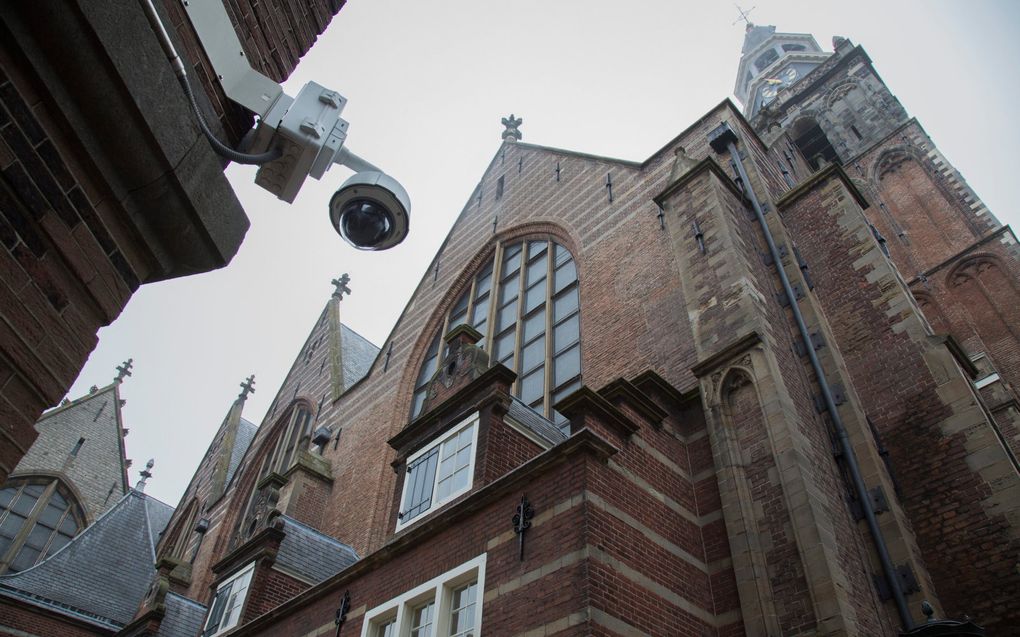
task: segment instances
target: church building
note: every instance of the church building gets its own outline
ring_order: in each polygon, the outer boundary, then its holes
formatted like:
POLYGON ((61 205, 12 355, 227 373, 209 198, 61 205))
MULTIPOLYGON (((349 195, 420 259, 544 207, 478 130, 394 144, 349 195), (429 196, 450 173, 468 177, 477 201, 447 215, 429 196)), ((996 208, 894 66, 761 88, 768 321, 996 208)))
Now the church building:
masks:
POLYGON ((133 617, 117 634, 127 636, 447 637, 569 635, 735 636, 850 635, 1008 635, 1020 625, 1020 249, 1012 229, 999 223, 880 78, 865 49, 839 36, 824 50, 812 36, 748 24, 734 87, 739 105, 726 98, 645 160, 620 160, 523 142, 520 117, 505 117, 502 141, 391 333, 378 349, 341 322, 349 288, 367 284, 341 276, 258 428, 241 415, 253 382, 245 382, 155 548, 156 566, 133 617))

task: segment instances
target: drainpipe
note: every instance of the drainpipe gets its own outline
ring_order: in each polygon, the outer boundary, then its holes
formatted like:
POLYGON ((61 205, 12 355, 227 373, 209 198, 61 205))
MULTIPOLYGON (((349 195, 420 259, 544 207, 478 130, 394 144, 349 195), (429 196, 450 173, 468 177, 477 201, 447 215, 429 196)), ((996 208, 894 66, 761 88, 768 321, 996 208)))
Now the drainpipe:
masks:
MULTIPOLYGON (((849 469, 853 486, 861 506, 881 564, 884 576, 892 593, 904 630, 912 630, 913 621, 908 609, 904 593, 876 517, 867 489, 860 472, 860 467, 832 395, 831 389, 824 371, 813 347, 807 346, 806 350, 817 381, 820 387, 826 408, 831 418, 841 451, 849 469)), ((789 279, 782 265, 781 257, 736 147, 737 135, 724 123, 709 133, 710 146, 719 154, 726 150, 737 169, 743 191, 750 201, 780 278, 784 292, 789 300, 797 328, 804 343, 811 343, 809 331, 799 307, 789 279)))

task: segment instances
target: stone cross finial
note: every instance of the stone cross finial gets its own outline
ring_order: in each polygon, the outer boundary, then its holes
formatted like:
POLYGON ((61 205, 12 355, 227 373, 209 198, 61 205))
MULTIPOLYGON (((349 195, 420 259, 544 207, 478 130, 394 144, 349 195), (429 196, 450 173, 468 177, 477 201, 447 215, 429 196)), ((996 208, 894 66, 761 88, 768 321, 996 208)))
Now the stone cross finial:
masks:
POLYGON ((242 390, 238 397, 241 400, 246 400, 248 395, 255 392, 254 384, 254 373, 248 377, 246 379, 240 386, 242 390))
POLYGON ((752 5, 752 9, 744 10, 737 4, 733 5, 737 8, 740 15, 740 17, 731 24, 735 24, 734 25, 741 21, 745 21, 749 31, 754 26, 748 18, 749 14, 757 7, 753 6, 752 5))
POLYGON ((331 282, 336 288, 332 296, 342 301, 344 294, 350 295, 353 291, 346 285, 350 282, 350 278, 348 274, 344 273, 337 279, 333 279, 331 282))
POLYGON ((133 366, 133 358, 129 358, 129 359, 116 368, 117 372, 114 382, 118 384, 122 383, 125 377, 128 377, 132 375, 131 370, 133 366))
POLYGON ((151 469, 154 467, 154 459, 149 459, 144 469, 139 472, 141 479, 136 483, 135 490, 140 491, 144 491, 144 488, 148 479, 152 477, 151 469))
POLYGON ((518 128, 524 120, 521 118, 515 118, 514 114, 511 113, 509 117, 502 118, 501 122, 506 128, 502 134, 502 140, 509 142, 515 142, 522 139, 522 135, 518 128))

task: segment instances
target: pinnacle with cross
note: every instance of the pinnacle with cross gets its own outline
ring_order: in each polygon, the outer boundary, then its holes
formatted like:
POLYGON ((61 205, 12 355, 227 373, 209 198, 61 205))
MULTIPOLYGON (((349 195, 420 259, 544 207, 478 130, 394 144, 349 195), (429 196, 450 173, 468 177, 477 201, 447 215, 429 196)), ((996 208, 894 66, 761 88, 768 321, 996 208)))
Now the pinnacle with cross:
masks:
POLYGON ((350 282, 350 278, 348 274, 344 273, 337 279, 333 279, 331 282, 336 288, 332 296, 342 301, 344 294, 350 295, 353 291, 346 285, 350 282))
POLYGON ((132 375, 131 371, 130 371, 133 366, 133 358, 129 358, 129 359, 116 368, 117 372, 114 382, 118 384, 122 383, 125 377, 128 377, 132 375))
POLYGON ((139 472, 141 479, 136 483, 135 490, 140 491, 144 491, 144 488, 148 479, 152 477, 151 469, 154 467, 154 459, 149 459, 146 464, 145 469, 139 472))
POLYGON ((254 378, 254 374, 251 374, 243 383, 239 384, 242 390, 238 397, 241 400, 246 400, 248 395, 255 392, 254 384, 255 384, 254 378))
POLYGON ((740 17, 731 24, 735 24, 734 25, 742 20, 745 21, 748 31, 754 26, 748 18, 749 14, 757 7, 753 6, 747 10, 742 9, 739 5, 735 4, 735 5, 738 10, 740 17))
POLYGON ((509 117, 502 118, 501 122, 506 128, 502 134, 502 140, 509 142, 515 142, 522 139, 522 135, 518 128, 523 123, 523 118, 515 118, 514 114, 510 113, 509 117))

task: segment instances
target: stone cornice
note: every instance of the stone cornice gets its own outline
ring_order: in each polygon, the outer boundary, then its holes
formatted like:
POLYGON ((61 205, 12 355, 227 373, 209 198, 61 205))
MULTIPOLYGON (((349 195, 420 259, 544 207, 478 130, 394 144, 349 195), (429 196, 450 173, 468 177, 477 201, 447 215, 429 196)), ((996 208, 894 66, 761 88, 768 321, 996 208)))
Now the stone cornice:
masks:
POLYGON ((476 408, 492 392, 487 392, 484 396, 481 391, 488 385, 499 383, 510 385, 516 378, 516 374, 501 364, 497 364, 465 385, 446 400, 410 423, 401 431, 388 440, 388 444, 400 455, 406 455, 407 448, 421 440, 431 429, 442 421, 459 414, 465 415, 476 408))
POLYGON ((598 390, 598 394, 610 401, 620 399, 655 426, 660 426, 663 420, 668 416, 667 412, 654 402, 634 384, 620 377, 598 390))
POLYGON ((601 423, 615 429, 621 437, 626 438, 638 430, 639 426, 629 418, 605 398, 586 386, 582 387, 554 405, 554 409, 573 421, 577 418, 589 415, 601 423))
POLYGON ((743 201, 745 198, 736 185, 712 157, 706 157, 669 185, 652 199, 659 207, 663 207, 667 200, 677 191, 681 189, 704 171, 708 171, 716 175, 723 184, 739 199, 743 201))
POLYGON ((762 341, 761 335, 757 331, 753 331, 730 342, 717 351, 691 367, 691 372, 697 377, 702 377, 714 370, 719 366, 762 341))
POLYGON ((841 180, 855 200, 864 210, 871 206, 840 165, 833 163, 813 174, 806 180, 789 191, 775 202, 777 208, 782 209, 788 207, 805 195, 811 192, 818 186, 831 178, 836 178, 841 180))

